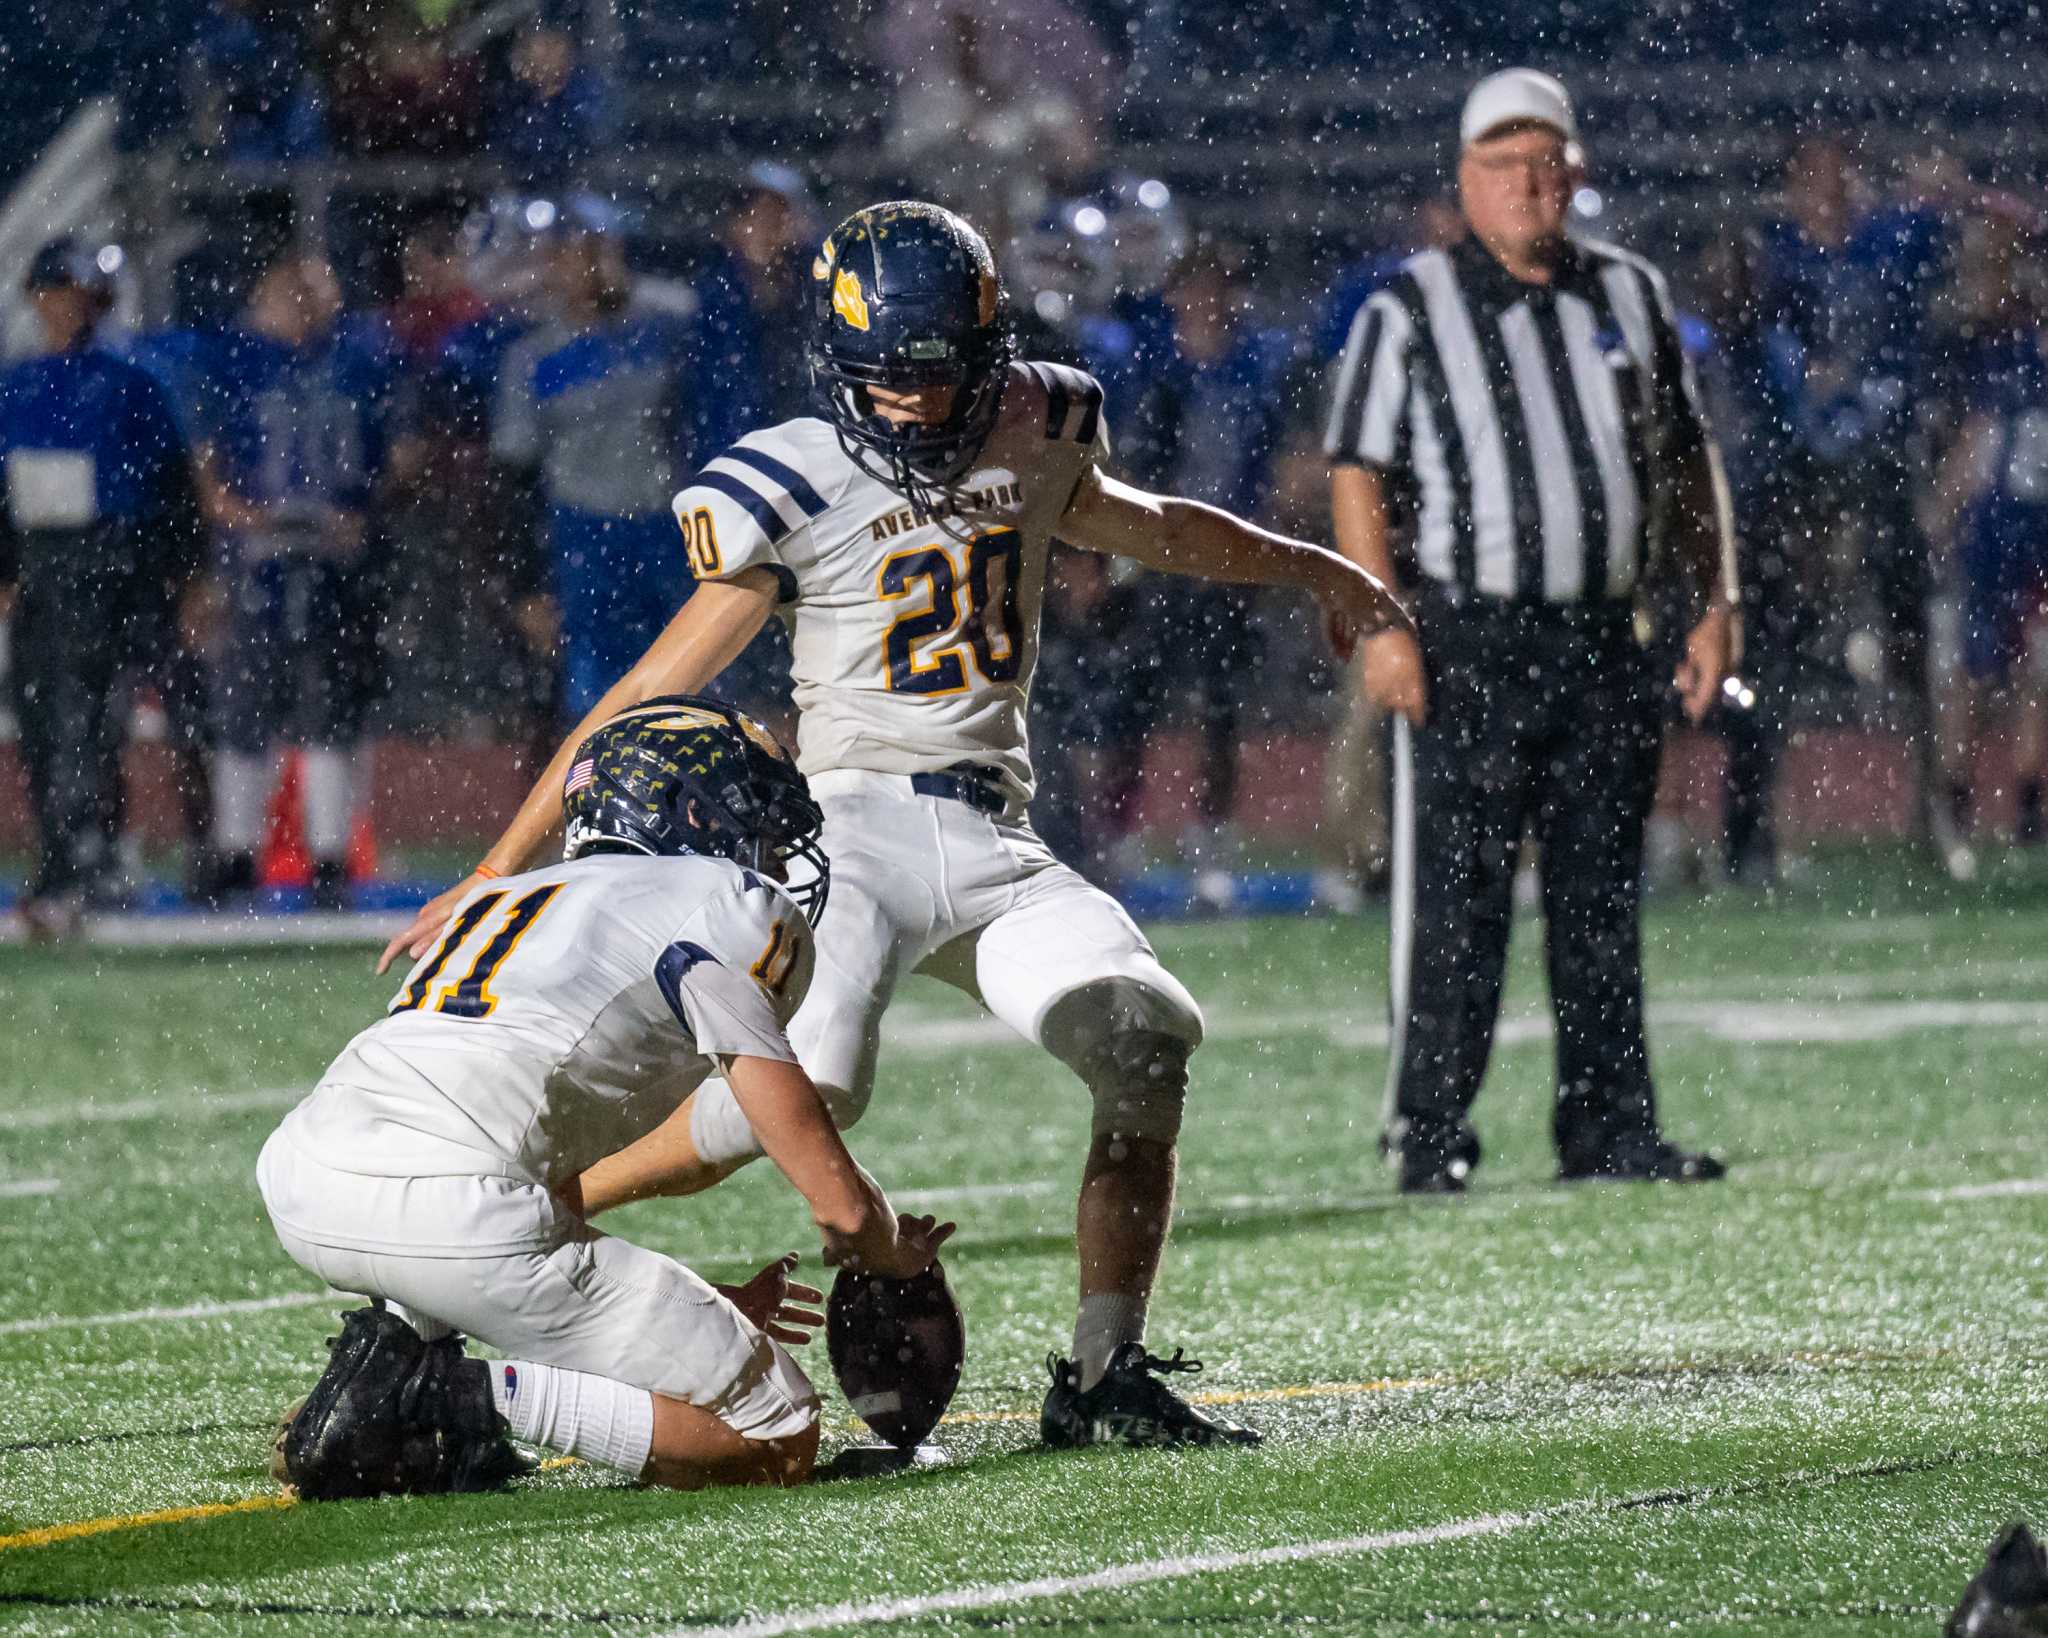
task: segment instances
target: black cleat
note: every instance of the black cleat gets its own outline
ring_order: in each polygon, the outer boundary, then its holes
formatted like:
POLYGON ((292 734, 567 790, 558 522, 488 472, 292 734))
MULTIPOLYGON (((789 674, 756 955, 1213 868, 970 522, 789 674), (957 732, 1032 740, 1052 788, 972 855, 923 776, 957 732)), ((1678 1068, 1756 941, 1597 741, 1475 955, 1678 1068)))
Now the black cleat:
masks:
POLYGON ((1969 1584, 1943 1630, 1948 1638, 2035 1638, 2048 1632, 2048 1556, 2024 1523, 2015 1523, 2002 1532, 1989 1550, 1984 1568, 1969 1584))
POLYGON ((1395 1165, 1398 1190, 1404 1194, 1462 1194, 1481 1158, 1480 1140, 1470 1122, 1461 1120, 1446 1132, 1432 1133, 1405 1119, 1398 1119, 1380 1136, 1380 1154, 1395 1165))
POLYGON ((425 1353, 425 1343, 410 1325, 378 1306, 345 1313, 340 1336, 329 1341, 330 1356, 327 1368, 284 1432, 278 1448, 287 1481, 306 1500, 325 1500, 378 1495, 393 1491, 404 1465, 408 1431, 399 1412, 399 1400, 425 1353))
POLYGON ((440 1487, 460 1494, 494 1490, 537 1469, 538 1464, 518 1451, 505 1436, 507 1423, 494 1407, 487 1364, 464 1356, 460 1339, 452 1334, 425 1345, 422 1359, 402 1398, 400 1407, 415 1425, 431 1429, 439 1436, 445 1481, 440 1487))
POLYGON ((1654 1132, 1620 1139, 1600 1149, 1568 1152, 1561 1157, 1558 1178, 1559 1182, 1605 1181, 1694 1183, 1716 1181, 1726 1176, 1726 1163, 1710 1153, 1684 1151, 1654 1132))
POLYGON ((1148 1355, 1141 1343, 1127 1342, 1118 1346, 1101 1381, 1085 1392, 1079 1389, 1079 1372, 1071 1361, 1052 1354, 1047 1361, 1052 1380, 1041 1414, 1041 1437, 1052 1448, 1076 1448, 1096 1444, 1119 1443, 1133 1447, 1228 1444, 1248 1447, 1262 1442, 1262 1434, 1192 1406, 1159 1379, 1166 1374, 1200 1372, 1202 1363, 1186 1359, 1178 1348, 1170 1360, 1148 1355))
POLYGON ((504 1438, 506 1424, 494 1408, 484 1362, 465 1359, 455 1337, 427 1344, 409 1324, 379 1306, 345 1313, 341 1337, 331 1340, 329 1365, 312 1392, 280 1428, 272 1465, 303 1498, 314 1500, 491 1489, 530 1469, 504 1438))

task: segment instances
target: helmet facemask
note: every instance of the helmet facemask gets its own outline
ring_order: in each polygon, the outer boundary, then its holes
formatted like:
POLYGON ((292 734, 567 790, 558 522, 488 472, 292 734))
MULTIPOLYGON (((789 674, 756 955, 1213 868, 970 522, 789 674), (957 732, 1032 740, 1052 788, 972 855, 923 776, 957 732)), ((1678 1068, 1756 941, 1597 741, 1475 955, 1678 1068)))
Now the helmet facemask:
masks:
POLYGON ((822 914, 829 889, 830 865, 818 841, 823 815, 802 775, 768 730, 721 702, 678 695, 637 705, 597 730, 580 750, 565 792, 566 860, 613 849, 658 857, 692 854, 729 859, 781 883, 813 924, 822 914))
POLYGON ((1002 290, 988 245, 966 221, 938 207, 916 200, 867 207, 836 228, 811 270, 817 283, 809 357, 814 387, 845 454, 868 475, 905 496, 919 513, 938 518, 960 509, 959 485, 979 460, 998 419, 1012 351, 1002 290), (902 393, 949 386, 955 395, 946 415, 937 421, 894 421, 876 410, 875 390, 902 393))

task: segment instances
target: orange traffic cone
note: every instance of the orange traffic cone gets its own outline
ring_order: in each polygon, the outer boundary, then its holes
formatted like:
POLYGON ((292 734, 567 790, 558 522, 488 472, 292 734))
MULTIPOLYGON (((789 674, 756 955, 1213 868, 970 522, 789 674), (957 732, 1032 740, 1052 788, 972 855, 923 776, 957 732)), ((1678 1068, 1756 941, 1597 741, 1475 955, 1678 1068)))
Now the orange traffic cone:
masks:
POLYGON ((312 884, 313 863, 304 841, 302 786, 302 754, 294 749, 284 755, 280 774, 267 811, 264 841, 258 856, 258 880, 264 887, 305 888, 312 884))
POLYGON ((372 880, 376 877, 378 868, 378 850, 374 828, 368 806, 358 805, 352 824, 347 860, 349 880, 355 884, 372 880))

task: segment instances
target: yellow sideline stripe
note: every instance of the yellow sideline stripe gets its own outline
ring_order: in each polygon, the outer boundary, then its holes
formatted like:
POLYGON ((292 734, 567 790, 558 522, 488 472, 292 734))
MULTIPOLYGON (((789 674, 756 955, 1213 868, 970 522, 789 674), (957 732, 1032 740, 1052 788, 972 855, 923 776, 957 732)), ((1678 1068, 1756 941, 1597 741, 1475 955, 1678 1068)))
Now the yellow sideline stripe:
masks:
MULTIPOLYGON (((44 1546, 115 1531, 200 1520, 224 1515, 290 1508, 299 1500, 294 1494, 277 1491, 240 1500, 85 1520, 39 1528, 0 1537, 0 1551, 44 1546)), ((1337 1398, 1456 1385, 1486 1379, 1484 1375, 1387 1378, 1353 1382, 1332 1382, 1188 1395, 1193 1403, 1208 1405, 1260 1404, 1311 1398, 1337 1398)), ((1816 1366, 1923 1362, 1951 1356, 1947 1349, 1893 1353, 1866 1350, 1800 1351, 1784 1356, 1786 1362, 1816 1366)), ((1563 1379, 1620 1375, 1677 1376, 1716 1368, 1713 1362, 1678 1360, 1633 1372, 1561 1372, 1563 1379)), ((956 1412, 942 1418, 941 1425, 979 1425, 1030 1422, 1038 1417, 1035 1411, 956 1412)), ((579 1458, 558 1456, 541 1460, 539 1471, 551 1471, 581 1465, 579 1458)), ((851 1420, 840 1425, 844 1431, 859 1431, 865 1424, 851 1420)), ((1759 1361, 1764 1370, 1780 1361, 1759 1361)))
POLYGON ((277 1492, 244 1498, 233 1502, 207 1504, 84 1520, 39 1528, 0 1537, 0 1550, 39 1547, 116 1531, 185 1522, 233 1514, 284 1509, 298 1504, 296 1494, 277 1492))
MULTIPOLYGON (((299 1501, 295 1494, 276 1492, 229 1503, 217 1503, 76 1521, 0 1536, 0 1551, 44 1546, 110 1532, 194 1521, 232 1514, 285 1509, 299 1501)), ((1194 1403, 1216 1405, 1260 1403, 1315 1397, 1338 1397, 1446 1385, 1451 1378, 1386 1379, 1362 1382, 1314 1384, 1189 1396, 1194 1403)), ((961 1412, 942 1417, 942 1425, 1034 1422, 1037 1411, 1011 1412, 961 1412)), ((581 1465, 576 1457, 557 1456, 542 1460, 538 1471, 551 1471, 581 1465)), ((863 1425, 849 1421, 849 1430, 863 1425)))

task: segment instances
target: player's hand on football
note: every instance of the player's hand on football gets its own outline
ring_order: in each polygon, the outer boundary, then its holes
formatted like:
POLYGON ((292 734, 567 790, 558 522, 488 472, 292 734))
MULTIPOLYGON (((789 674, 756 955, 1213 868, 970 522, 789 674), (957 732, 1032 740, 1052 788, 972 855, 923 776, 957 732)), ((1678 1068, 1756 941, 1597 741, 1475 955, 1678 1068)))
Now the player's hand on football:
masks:
POLYGON ((893 1250, 889 1255, 870 1263, 869 1271, 888 1278, 909 1279, 923 1273, 936 1258, 941 1247, 957 1231, 957 1224, 950 1222, 939 1224, 935 1216, 902 1214, 898 1217, 897 1233, 893 1250))
POLYGON ((790 1279, 798 1261, 798 1253, 790 1252, 761 1270, 743 1286, 715 1286, 752 1323, 778 1341, 793 1345, 808 1344, 814 1331, 825 1323, 823 1313, 806 1305, 822 1302, 823 1292, 790 1279))
POLYGON ((386 971, 402 951, 411 962, 423 956, 445 929, 457 905, 483 878, 474 873, 433 899, 418 911, 412 923, 385 946, 375 970, 380 974, 386 971))
POLYGON ((826 1264, 892 1279, 910 1279, 925 1271, 936 1257, 940 1247, 958 1229, 955 1223, 938 1224, 935 1217, 904 1214, 877 1217, 857 1239, 828 1236, 822 1259, 826 1264))

